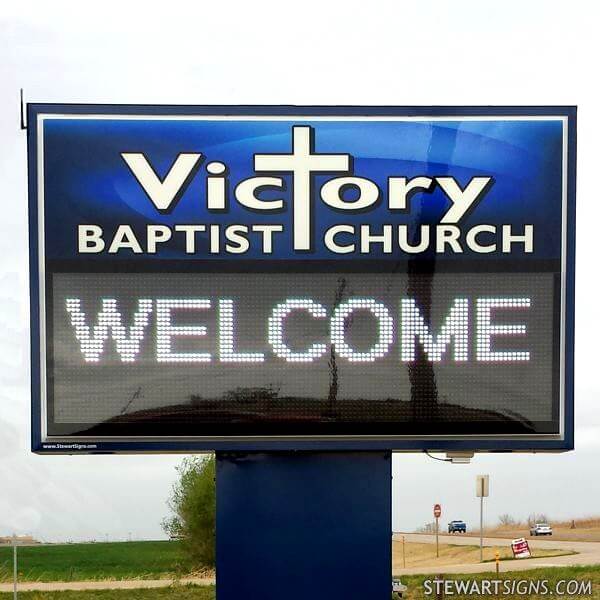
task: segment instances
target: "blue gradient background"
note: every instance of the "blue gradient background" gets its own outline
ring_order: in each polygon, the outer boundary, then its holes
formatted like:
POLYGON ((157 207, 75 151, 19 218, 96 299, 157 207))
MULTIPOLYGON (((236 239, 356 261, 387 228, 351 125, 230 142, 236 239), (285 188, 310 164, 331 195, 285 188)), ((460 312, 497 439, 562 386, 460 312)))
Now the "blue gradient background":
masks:
MULTIPOLYGON (((439 189, 433 193, 414 196, 409 214, 387 211, 387 180, 388 176, 453 175, 463 186, 475 175, 493 176, 496 182, 478 207, 460 223, 465 230, 477 224, 512 224, 517 234, 522 232, 524 224, 534 224, 534 254, 525 254, 518 243, 511 255, 471 253, 436 255, 445 261, 468 258, 559 259, 561 250, 563 121, 559 120, 477 120, 419 121, 329 120, 274 120, 246 121, 233 118, 229 120, 188 120, 46 119, 44 126, 44 166, 46 258, 69 259, 77 257, 77 225, 98 224, 111 234, 117 224, 130 224, 144 241, 146 224, 283 223, 286 232, 274 236, 274 254, 266 258, 334 258, 340 260, 366 257, 360 254, 339 255, 329 252, 322 244, 324 230, 337 223, 370 224, 376 234, 381 224, 437 224, 450 203, 439 189), (286 202, 286 212, 276 213, 249 211, 237 203, 231 192, 229 213, 208 213, 205 202, 205 163, 216 159, 229 165, 231 191, 240 180, 253 176, 253 153, 290 153, 292 125, 309 124, 315 129, 315 152, 350 153, 354 158, 354 175, 371 178, 381 188, 383 201, 370 212, 356 214, 333 211, 319 199, 318 188, 334 175, 316 176, 313 207, 316 226, 313 255, 294 254, 291 241, 291 202, 286 202), (120 156, 120 152, 143 152, 162 178, 179 152, 201 151, 205 160, 171 215, 162 215, 156 210, 120 156)), ((185 255, 182 234, 178 234, 179 241, 160 245, 157 255, 134 254, 125 249, 109 259, 211 259, 220 257, 209 253, 202 234, 197 236, 197 255, 185 255)), ((226 257, 254 259, 263 258, 258 236, 252 236, 251 249, 245 254, 226 257)), ((405 259, 400 250, 391 255, 381 255, 376 244, 369 258, 405 259)), ((85 256, 107 258, 106 254, 85 256)))

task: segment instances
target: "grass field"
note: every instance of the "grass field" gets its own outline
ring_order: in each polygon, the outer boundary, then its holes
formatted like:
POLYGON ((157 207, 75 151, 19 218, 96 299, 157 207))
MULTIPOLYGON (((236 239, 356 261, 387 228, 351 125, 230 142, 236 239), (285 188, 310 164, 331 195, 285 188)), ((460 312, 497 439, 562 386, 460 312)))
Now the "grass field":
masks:
MULTIPOLYGON (((140 590, 114 590, 75 592, 32 592, 19 594, 20 600, 215 600, 215 587, 188 586, 174 586, 162 589, 140 590)), ((554 591, 556 583, 562 580, 576 580, 580 582, 592 581, 592 595, 577 596, 578 599, 591 598, 600 599, 600 567, 570 567, 563 568, 539 569, 521 572, 515 575, 509 576, 505 574, 501 575, 503 581, 526 580, 534 582, 538 580, 547 580, 549 589, 554 591)), ((402 578, 402 582, 408 586, 408 591, 403 597, 408 600, 424 600, 435 596, 425 596, 424 580, 431 580, 431 576, 411 576, 402 578)), ((474 575, 454 575, 445 578, 472 582, 494 577, 491 573, 474 575)), ((513 597, 527 598, 537 600, 548 596, 532 594, 519 594, 513 597)), ((8 593, 0 593, 0 600, 10 600, 13 595, 8 593)), ((456 594, 450 597, 457 599, 478 597, 473 595, 468 596, 456 594)), ((574 596, 563 595, 562 598, 573 598, 574 596)))
MULTIPOLYGON (((185 574, 190 572, 178 542, 162 541, 148 542, 96 543, 18 547, 19 581, 72 581, 110 579, 156 579, 185 574)), ((0 547, 0 581, 12 581, 13 558, 11 546, 0 547)))
MULTIPOLYGON (((56 545, 23 547, 18 548, 19 563, 19 578, 20 582, 43 581, 80 581, 110 579, 115 580, 172 578, 190 574, 191 570, 182 553, 179 542, 157 541, 153 542, 134 542, 56 545)), ((440 557, 436 558, 434 544, 406 542, 405 549, 407 568, 433 564, 438 566, 474 563, 479 561, 479 547, 475 544, 467 546, 447 544, 440 544, 440 557)), ((12 547, 0 547, 0 582, 12 582, 12 547)), ((502 560, 512 558, 511 549, 504 547, 484 547, 484 560, 493 561, 497 550, 502 560)), ((392 572, 397 573, 404 565, 401 542, 394 540, 392 572)), ((535 549, 533 557, 545 557, 569 554, 563 551, 535 549)))

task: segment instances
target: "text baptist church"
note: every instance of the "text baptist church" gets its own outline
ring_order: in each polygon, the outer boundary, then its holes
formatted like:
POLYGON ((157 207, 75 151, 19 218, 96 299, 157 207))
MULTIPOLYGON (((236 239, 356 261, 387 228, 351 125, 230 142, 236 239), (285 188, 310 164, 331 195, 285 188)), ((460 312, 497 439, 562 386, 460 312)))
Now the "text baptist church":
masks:
MULTIPOLYGON (((515 246, 530 254, 534 248, 534 227, 532 223, 519 226, 481 223, 468 228, 461 226, 461 220, 475 209, 493 186, 494 180, 490 175, 475 176, 463 185, 451 176, 418 176, 410 178, 389 174, 384 191, 375 181, 355 174, 353 156, 345 153, 318 153, 314 151, 314 131, 311 126, 292 126, 292 149, 290 153, 254 154, 253 161, 255 175, 230 186, 230 170, 224 162, 207 159, 202 152, 183 152, 178 154, 165 176, 160 178, 146 156, 140 152, 122 152, 121 157, 158 213, 164 215, 172 214, 190 183, 204 166, 204 198, 199 198, 209 214, 227 213, 231 197, 247 211, 273 215, 274 222, 280 212, 288 210, 291 215, 291 231, 289 237, 294 252, 309 252, 315 248, 314 217, 314 197, 339 215, 364 214, 376 209, 385 197, 389 215, 410 212, 411 198, 440 189, 448 203, 448 207, 437 225, 420 224, 416 229, 406 224, 383 223, 379 225, 339 223, 327 228, 318 242, 335 255, 376 253, 413 255, 427 252, 460 254, 467 249, 480 255, 495 252, 509 254, 515 246), (314 175, 335 174, 315 191, 314 175), (291 188, 289 192, 283 175, 291 176, 291 188)), ((185 254, 209 253, 243 255, 253 247, 263 254, 272 254, 278 237, 284 236, 283 223, 221 224, 207 222, 148 225, 136 228, 128 223, 119 224, 108 230, 97 224, 79 223, 77 234, 77 249, 80 254, 156 254, 176 242, 185 248, 185 254)))

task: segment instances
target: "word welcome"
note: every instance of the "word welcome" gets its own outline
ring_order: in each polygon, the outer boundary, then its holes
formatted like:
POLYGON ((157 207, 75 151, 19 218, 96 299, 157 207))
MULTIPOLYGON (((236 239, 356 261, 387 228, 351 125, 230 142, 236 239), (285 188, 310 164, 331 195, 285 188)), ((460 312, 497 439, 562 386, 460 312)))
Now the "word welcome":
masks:
MULTIPOLYGON (((531 299, 527 297, 481 297, 474 300, 460 297, 453 299, 438 331, 432 331, 416 301, 409 297, 401 298, 395 311, 373 297, 354 297, 341 302, 332 311, 312 298, 288 298, 271 307, 266 325, 266 340, 270 354, 284 361, 294 363, 310 363, 328 356, 333 349, 337 356, 350 362, 374 362, 389 355, 394 345, 398 344, 400 362, 409 363, 419 359, 418 346, 428 362, 441 362, 447 354, 456 364, 470 361, 471 335, 473 335, 475 360, 481 362, 530 361, 530 352, 523 350, 494 350, 493 341, 496 336, 524 336, 528 332, 525 324, 506 324, 493 321, 496 311, 522 310, 531 308, 531 299), (286 333, 286 319, 299 311, 310 319, 328 320, 328 339, 315 339, 312 344, 300 349, 294 346, 286 333), (373 324, 374 342, 370 348, 355 349, 349 341, 348 326, 357 313, 368 313, 373 324)), ((262 349, 241 349, 237 346, 235 301, 230 298, 138 298, 134 314, 127 325, 116 298, 103 298, 93 325, 89 323, 80 298, 68 298, 65 305, 81 354, 87 363, 99 363, 109 340, 113 343, 121 362, 136 362, 149 331, 151 318, 155 320, 154 353, 158 363, 207 363, 215 360, 225 363, 265 363, 267 353, 262 349), (179 352, 173 347, 177 338, 207 338, 210 329, 206 324, 176 325, 174 316, 183 311, 194 311, 204 323, 203 312, 212 311, 216 352, 179 352)))

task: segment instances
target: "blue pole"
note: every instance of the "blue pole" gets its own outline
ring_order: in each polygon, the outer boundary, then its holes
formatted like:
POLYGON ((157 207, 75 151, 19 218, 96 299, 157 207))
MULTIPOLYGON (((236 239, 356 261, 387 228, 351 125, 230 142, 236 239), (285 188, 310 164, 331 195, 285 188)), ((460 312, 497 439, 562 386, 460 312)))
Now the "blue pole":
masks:
POLYGON ((239 455, 217 453, 217 600, 251 599, 262 600, 329 600, 340 597, 350 600, 389 600, 391 593, 391 454, 383 452, 254 454, 239 455))

